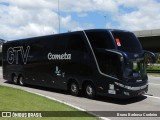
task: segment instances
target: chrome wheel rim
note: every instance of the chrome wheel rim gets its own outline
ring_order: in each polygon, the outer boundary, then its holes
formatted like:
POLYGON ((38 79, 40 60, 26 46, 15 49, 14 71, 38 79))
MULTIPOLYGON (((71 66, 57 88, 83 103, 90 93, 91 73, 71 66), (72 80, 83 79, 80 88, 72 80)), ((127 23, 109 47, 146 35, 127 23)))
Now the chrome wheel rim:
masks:
POLYGON ((15 75, 13 78, 13 82, 16 83, 17 83, 17 77, 15 75))
POLYGON ((77 87, 75 83, 71 85, 71 91, 75 93, 77 92, 77 87))
POLYGON ((88 95, 92 95, 93 93, 93 89, 89 84, 86 88, 86 92, 88 95))
POLYGON ((20 85, 23 85, 24 84, 23 79, 21 76, 19 80, 20 85))

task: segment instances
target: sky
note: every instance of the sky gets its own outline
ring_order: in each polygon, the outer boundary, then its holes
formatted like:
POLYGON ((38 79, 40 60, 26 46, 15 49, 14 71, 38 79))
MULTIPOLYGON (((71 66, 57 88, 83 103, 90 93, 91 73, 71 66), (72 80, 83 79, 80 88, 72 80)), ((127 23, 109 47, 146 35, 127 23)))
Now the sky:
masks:
POLYGON ((5 0, 0 0, 0 38, 6 40, 20 39, 24 38, 33 37, 52 34, 56 34, 60 32, 61 33, 78 30, 102 28, 103 29, 120 29, 132 31, 156 29, 160 29, 160 0, 5 0), (58 10, 58 1, 59 1, 59 13, 58 10), (59 21, 60 23, 60 30, 59 27, 59 21))

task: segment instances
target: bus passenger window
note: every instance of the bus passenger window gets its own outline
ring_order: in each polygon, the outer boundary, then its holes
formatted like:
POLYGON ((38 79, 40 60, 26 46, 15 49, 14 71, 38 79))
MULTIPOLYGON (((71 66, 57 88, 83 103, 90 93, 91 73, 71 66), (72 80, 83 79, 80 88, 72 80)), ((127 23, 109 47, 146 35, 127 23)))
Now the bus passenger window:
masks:
POLYGON ((79 35, 71 35, 69 39, 70 43, 69 41, 69 49, 74 51, 85 52, 86 52, 86 48, 83 38, 79 35))

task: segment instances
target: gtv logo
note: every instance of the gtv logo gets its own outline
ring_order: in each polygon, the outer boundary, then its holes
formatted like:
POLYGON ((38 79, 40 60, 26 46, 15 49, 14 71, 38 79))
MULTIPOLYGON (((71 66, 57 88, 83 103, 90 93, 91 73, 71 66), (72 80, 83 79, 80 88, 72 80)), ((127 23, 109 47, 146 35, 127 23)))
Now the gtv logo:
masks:
POLYGON ((27 46, 26 50, 24 50, 23 46, 19 46, 17 47, 10 47, 7 52, 7 60, 9 64, 13 64, 15 62, 17 64, 18 64, 19 54, 22 56, 23 63, 26 64, 27 63, 28 53, 29 55, 30 46, 27 46))

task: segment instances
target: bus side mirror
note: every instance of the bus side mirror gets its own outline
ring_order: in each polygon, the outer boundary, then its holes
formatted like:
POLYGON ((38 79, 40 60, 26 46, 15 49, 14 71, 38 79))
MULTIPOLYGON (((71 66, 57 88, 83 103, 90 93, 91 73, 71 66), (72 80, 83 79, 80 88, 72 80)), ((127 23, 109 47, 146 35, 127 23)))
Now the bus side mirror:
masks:
POLYGON ((150 64, 156 63, 157 58, 156 54, 155 54, 152 52, 144 50, 144 58, 146 63, 148 64, 152 63, 150 64))

